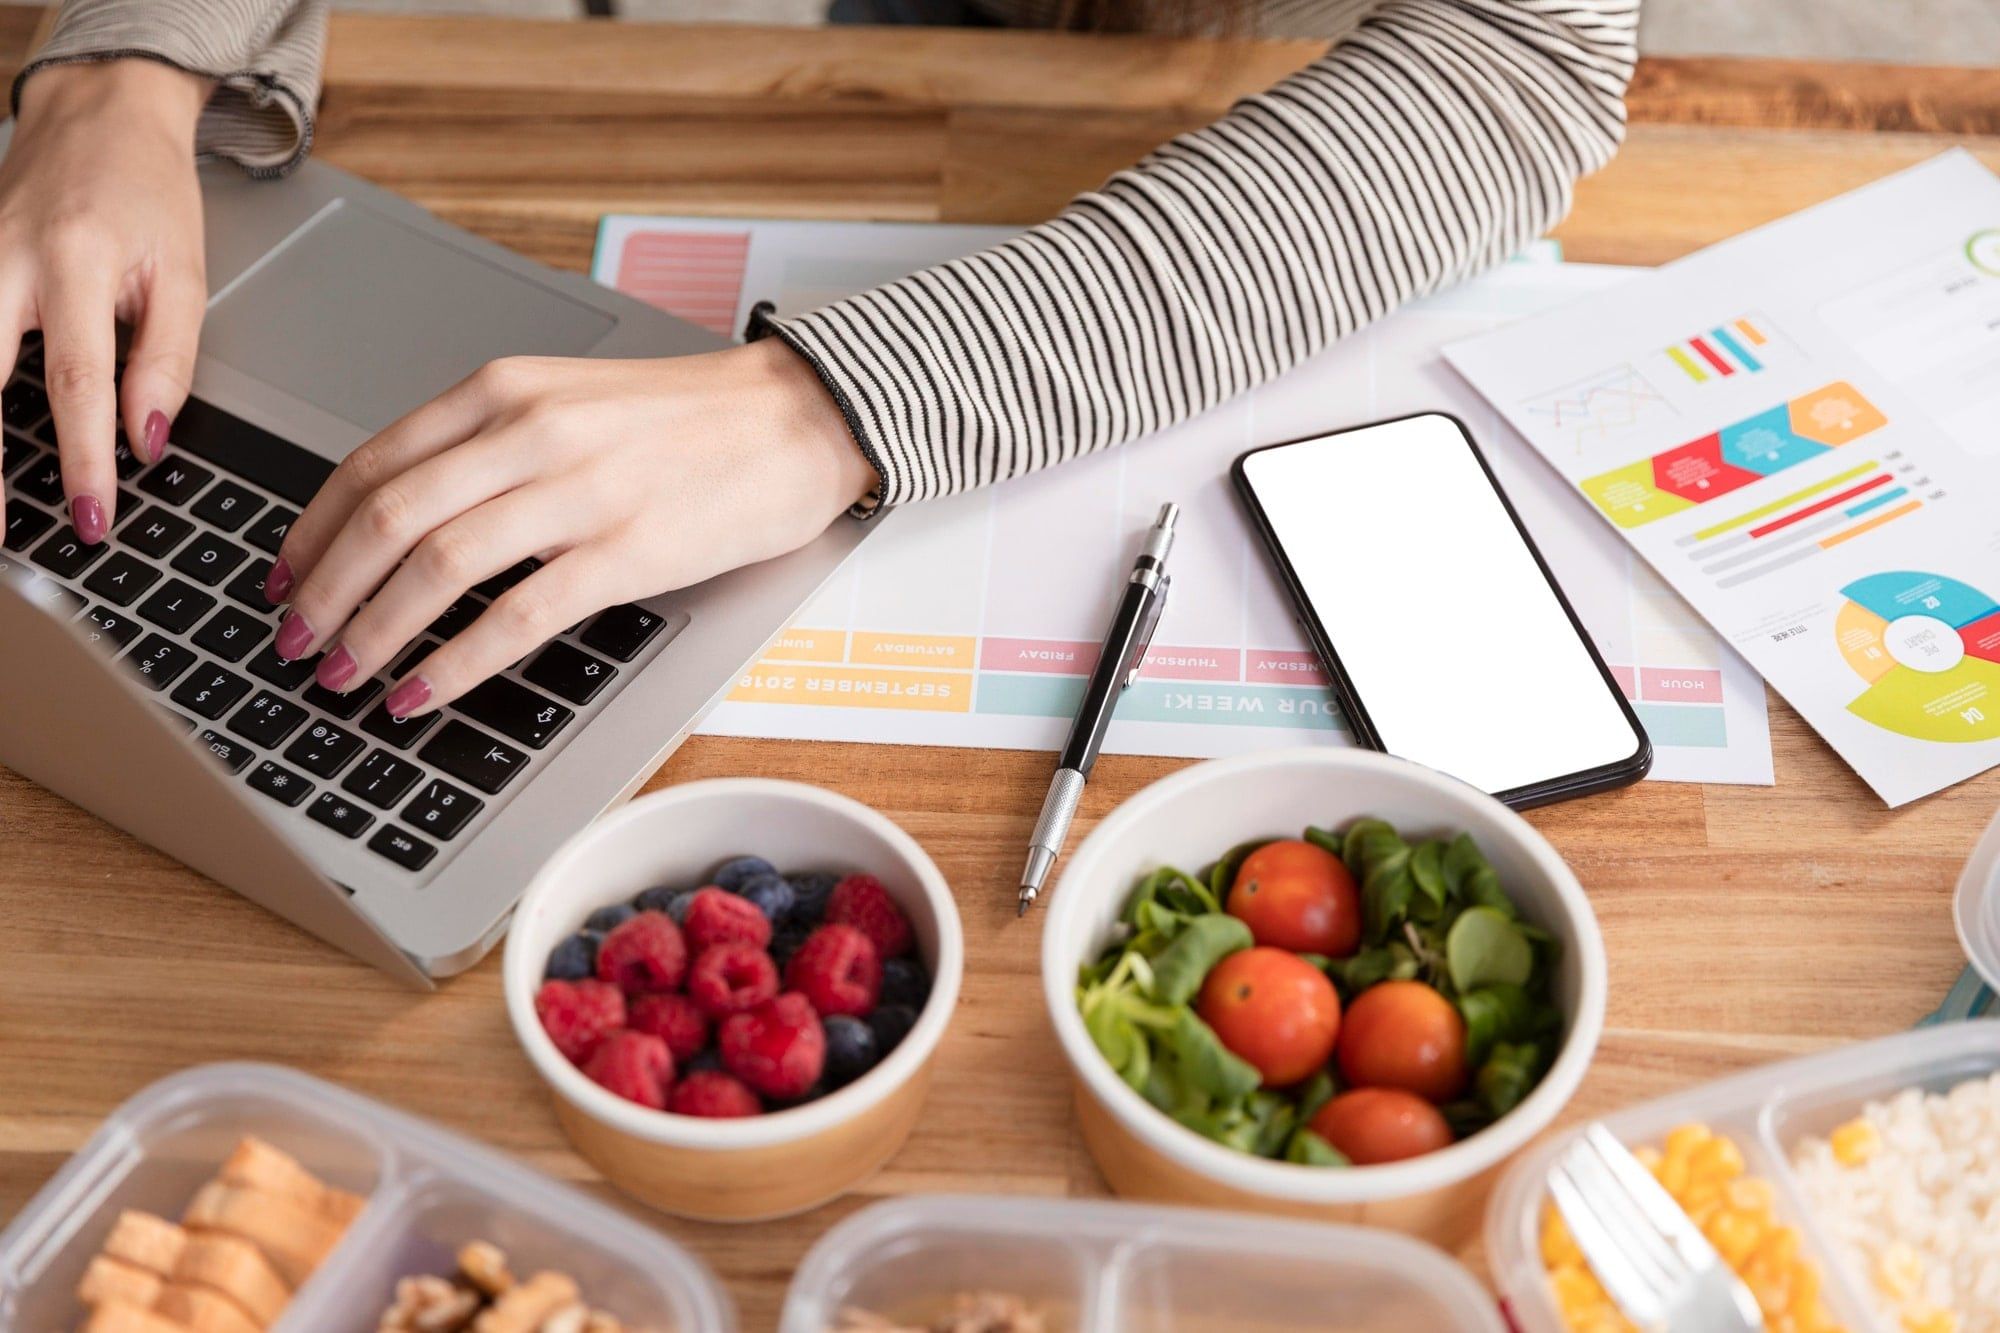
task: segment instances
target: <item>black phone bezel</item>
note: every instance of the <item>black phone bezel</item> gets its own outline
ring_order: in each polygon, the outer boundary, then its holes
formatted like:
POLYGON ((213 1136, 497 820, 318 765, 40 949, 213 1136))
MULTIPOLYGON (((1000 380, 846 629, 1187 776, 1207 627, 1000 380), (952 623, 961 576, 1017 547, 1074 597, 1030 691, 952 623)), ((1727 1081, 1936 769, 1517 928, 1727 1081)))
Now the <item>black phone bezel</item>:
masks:
POLYGON ((1499 501, 1600 676, 1639 741, 1629 757, 1579 772, 1555 776, 1491 795, 1513 809, 1525 809, 1629 785, 1642 779, 1652 767, 1654 752, 1650 736, 1600 654, 1466 424, 1453 413, 1429 409, 1254 447, 1238 456, 1231 465, 1232 483, 1251 523, 1258 532, 1315 651, 1328 672, 1335 697, 1356 739, 1369 749, 1389 753, 1312 604, 1247 475, 1245 464, 1252 456, 1425 417, 1441 418, 1453 425, 1499 501))

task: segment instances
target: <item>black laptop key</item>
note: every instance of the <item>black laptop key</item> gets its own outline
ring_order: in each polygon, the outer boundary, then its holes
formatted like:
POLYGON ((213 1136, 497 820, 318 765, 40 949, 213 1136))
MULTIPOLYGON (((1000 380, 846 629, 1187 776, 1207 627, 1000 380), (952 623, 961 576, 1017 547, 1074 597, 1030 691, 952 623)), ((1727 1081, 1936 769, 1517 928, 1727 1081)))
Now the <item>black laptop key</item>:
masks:
POLYGON ((22 353, 18 365, 19 370, 30 375, 41 376, 44 365, 44 348, 38 332, 25 335, 22 345, 22 353))
POLYGON ((292 443, 242 421, 200 399, 189 399, 174 422, 173 438, 176 449, 213 464, 300 507, 306 505, 332 472, 335 464, 292 443))
POLYGON ((106 601, 121 607, 128 607, 161 577, 160 571, 124 551, 115 551, 85 579, 84 587, 106 601))
POLYGON ((523 581, 541 567, 539 560, 528 558, 475 585, 472 592, 489 602, 523 581))
POLYGON ((205 493, 189 510, 194 516, 226 532, 234 532, 265 506, 263 499, 245 487, 225 479, 205 493))
POLYGON ((357 735, 329 722, 317 720, 294 740, 285 752, 285 758, 319 778, 331 778, 365 748, 365 742, 357 735))
POLYGON ((274 646, 267 645, 258 652, 248 665, 248 670, 258 678, 289 692, 296 691, 313 677, 320 655, 287 661, 278 656, 274 646))
POLYGON ((194 531, 193 523, 159 505, 149 505, 125 522, 118 535, 122 544, 145 555, 155 558, 164 558, 194 531))
POLYGON ((122 659, 131 666, 145 684, 156 691, 164 688, 194 665, 197 659, 192 651, 157 634, 148 634, 122 659))
POLYGON ((295 807, 313 791, 314 785, 299 775, 267 759, 253 769, 246 781, 249 786, 288 807, 295 807))
POLYGON ((436 641, 422 640, 399 660, 388 674, 391 678, 399 680, 407 675, 440 646, 436 641))
POLYGON ((40 452, 30 441, 10 433, 0 434, 0 475, 10 474, 40 452))
POLYGON ((185 634, 216 606, 215 597, 179 579, 171 579, 137 607, 141 617, 173 633, 185 634))
POLYGON ((31 601, 48 609, 49 613, 59 619, 72 620, 90 605, 89 599, 79 591, 50 579, 38 579, 33 582, 25 592, 31 601))
POLYGON ((368 848, 407 870, 414 871, 420 870, 434 858, 437 850, 434 846, 392 825, 386 825, 369 840, 368 848))
POLYGON ((14 379, 0 394, 0 420, 18 429, 28 429, 49 416, 50 406, 46 393, 40 385, 26 379, 14 379))
POLYGON ((453 706, 462 714, 532 748, 541 749, 576 715, 571 709, 505 677, 491 677, 461 696, 453 706))
POLYGON ((174 557, 173 568, 210 587, 219 583, 248 557, 248 552, 216 534, 204 531, 200 533, 174 557))
POLYGON ((248 681, 228 670, 208 663, 204 663, 185 675, 171 696, 174 702, 210 721, 218 720, 246 695, 252 687, 248 681))
POLYGON ((10 498, 6 501, 4 535, 0 535, 0 543, 8 550, 23 551, 54 524, 55 520, 48 514, 22 500, 10 498))
POLYGON ((464 722, 452 719, 419 752, 419 758, 487 794, 497 793, 527 766, 528 755, 488 736, 464 722))
POLYGON ((439 722, 441 714, 434 712, 399 720, 388 713, 386 706, 378 705, 370 710, 360 724, 362 729, 370 735, 401 750, 407 750, 430 731, 439 722))
POLYGON ((580 637, 585 646, 626 662, 633 660, 662 628, 666 622, 664 617, 632 604, 624 604, 604 610, 584 629, 580 637))
POLYGON ((348 838, 356 838, 373 824, 375 818, 355 802, 333 792, 324 792, 307 809, 308 817, 348 838))
POLYGON ((230 731, 265 749, 277 749, 308 717, 306 709, 269 689, 259 689, 253 697, 227 724, 230 731))
POLYGON ((428 632, 442 639, 450 639, 471 625, 485 608, 485 604, 468 595, 459 598, 429 625, 428 632))
POLYGON ((97 645, 114 654, 129 644, 142 631, 139 622, 125 611, 102 605, 98 605, 90 610, 79 627, 87 642, 97 645))
POLYGON ((255 559, 242 566, 223 591, 234 601, 257 612, 269 613, 274 609, 264 592, 264 583, 272 564, 271 560, 255 559))
POLYGON ((268 511, 246 530, 243 538, 254 546, 273 556, 277 555, 291 524, 298 516, 298 512, 279 505, 268 511))
POLYGON ((557 641, 547 644, 522 673, 527 681, 578 705, 588 704, 617 675, 615 667, 566 643, 557 641))
POLYGON ((380 749, 373 749, 348 775, 341 785, 344 790, 384 810, 393 808, 423 776, 423 770, 416 765, 380 749))
POLYGON ((156 464, 138 483, 139 489, 170 504, 184 505, 195 497, 215 477, 211 471, 176 455, 156 464))
POLYGON ((384 688, 380 683, 371 679, 355 685, 345 694, 335 693, 316 683, 307 689, 301 697, 312 706, 342 720, 351 720, 360 714, 384 688))
POLYGON ((239 662, 254 648, 273 632, 267 618, 252 615, 234 606, 222 605, 193 636, 195 644, 208 652, 231 663, 239 662))
POLYGON ((59 456, 53 453, 43 453, 30 465, 13 478, 13 484, 19 493, 44 504, 59 508, 63 507, 64 495, 59 456))
POLYGON ((31 556, 33 562, 59 577, 70 578, 78 576, 106 551, 105 545, 87 545, 75 536, 68 524, 60 524, 56 530, 31 556))
POLYGON ((444 840, 454 838, 483 807, 483 802, 465 791, 439 779, 433 779, 423 785, 416 796, 400 813, 404 821, 425 834, 444 840))
POLYGON ((116 436, 113 456, 116 475, 120 481, 130 480, 143 470, 144 464, 135 453, 126 434, 121 429, 116 436))
POLYGON ((253 757, 253 750, 241 742, 222 735, 213 730, 204 730, 199 737, 200 744, 214 757, 233 773, 240 773, 253 757))

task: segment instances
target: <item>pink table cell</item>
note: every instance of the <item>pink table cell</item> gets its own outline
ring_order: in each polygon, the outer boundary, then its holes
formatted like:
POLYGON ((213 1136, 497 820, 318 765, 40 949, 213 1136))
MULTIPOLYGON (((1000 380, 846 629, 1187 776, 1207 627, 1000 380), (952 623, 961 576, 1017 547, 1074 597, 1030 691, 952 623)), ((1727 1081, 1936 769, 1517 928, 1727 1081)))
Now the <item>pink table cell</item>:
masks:
POLYGON ((1610 665, 1609 669, 1619 687, 1626 698, 1631 700, 1639 698, 1635 669, 1628 666, 1610 665))
POLYGON ((1100 645, 1090 642, 988 637, 981 641, 980 668, 986 670, 1084 676, 1093 670, 1100 652, 1100 645))
POLYGON ((1674 669, 1643 667, 1639 673, 1639 696, 1647 701, 1721 703, 1724 696, 1720 670, 1704 669, 1674 669))
POLYGON ((1245 666, 1245 680, 1252 683, 1268 683, 1307 686, 1324 686, 1330 682, 1316 655, 1310 652, 1265 650, 1253 649, 1247 650, 1245 666))
POLYGON ((1242 652, 1238 649, 1163 646, 1157 644, 1148 649, 1141 674, 1146 678, 1236 682, 1242 680, 1242 652))

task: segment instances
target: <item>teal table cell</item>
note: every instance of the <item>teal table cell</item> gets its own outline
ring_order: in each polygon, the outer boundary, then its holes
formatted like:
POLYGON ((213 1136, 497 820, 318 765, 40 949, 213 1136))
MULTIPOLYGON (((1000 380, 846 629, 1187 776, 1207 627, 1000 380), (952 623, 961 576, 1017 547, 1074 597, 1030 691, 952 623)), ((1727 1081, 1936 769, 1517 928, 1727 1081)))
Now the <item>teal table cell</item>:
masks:
POLYGON ((1720 707, 1635 703, 1634 708, 1655 747, 1723 748, 1728 744, 1725 711, 1720 707))
MULTIPOLYGON (((1263 727, 1341 732, 1346 729, 1330 692, 1321 689, 1229 683, 1141 680, 1122 695, 1116 715, 1121 720, 1263 727)), ((1083 694, 1082 678, 1000 673, 980 673, 974 710, 987 715, 1073 717, 1083 694)))

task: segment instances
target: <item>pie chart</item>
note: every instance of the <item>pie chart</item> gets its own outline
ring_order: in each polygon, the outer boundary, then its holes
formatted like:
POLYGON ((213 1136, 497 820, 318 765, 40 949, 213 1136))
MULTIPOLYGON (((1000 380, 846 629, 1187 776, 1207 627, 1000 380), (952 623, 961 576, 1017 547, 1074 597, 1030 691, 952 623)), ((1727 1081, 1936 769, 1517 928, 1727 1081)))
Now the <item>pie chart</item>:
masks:
POLYGON ((1867 686, 1848 706, 1850 712, 1885 730, 1925 741, 1974 742, 2000 738, 2000 603, 1964 582, 1942 575, 1899 570, 1871 575, 1846 585, 1834 632, 1844 658, 1867 686))

